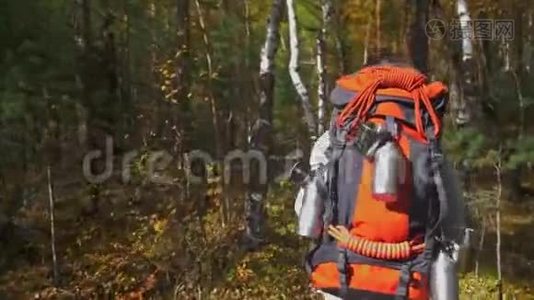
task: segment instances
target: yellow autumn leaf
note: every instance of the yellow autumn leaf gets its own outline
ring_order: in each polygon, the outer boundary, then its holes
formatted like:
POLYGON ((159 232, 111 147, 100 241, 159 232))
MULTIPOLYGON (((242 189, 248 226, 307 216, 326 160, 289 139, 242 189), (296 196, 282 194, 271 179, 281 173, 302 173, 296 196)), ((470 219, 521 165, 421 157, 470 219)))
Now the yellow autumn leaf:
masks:
POLYGON ((167 225, 168 221, 167 219, 159 219, 154 221, 153 226, 154 231, 159 234, 162 234, 165 229, 167 225))

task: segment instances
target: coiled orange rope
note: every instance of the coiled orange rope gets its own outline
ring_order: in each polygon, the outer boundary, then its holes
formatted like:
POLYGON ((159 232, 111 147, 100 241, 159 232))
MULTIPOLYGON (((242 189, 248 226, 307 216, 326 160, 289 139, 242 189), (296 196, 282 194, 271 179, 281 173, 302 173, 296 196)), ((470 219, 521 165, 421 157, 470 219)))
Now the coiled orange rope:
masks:
POLYGON ((392 260, 401 260, 410 258, 418 254, 423 252, 425 245, 424 243, 418 243, 406 241, 399 243, 389 243, 367 240, 350 234, 346 228, 342 226, 330 226, 328 230, 329 234, 336 238, 340 246, 363 256, 377 259, 392 260))
POLYGON ((373 78, 366 87, 359 91, 358 95, 347 104, 336 120, 337 125, 341 127, 353 116, 355 120, 349 129, 349 133, 353 134, 360 124, 366 120, 368 114, 374 103, 376 93, 378 89, 393 88, 401 89, 411 93, 414 103, 415 119, 417 132, 423 137, 425 137, 425 131, 421 114, 421 103, 429 114, 434 130, 435 137, 439 135, 441 128, 441 122, 424 88, 427 80, 426 76, 416 71, 415 69, 392 66, 371 66, 361 70, 358 74, 366 74, 373 78))

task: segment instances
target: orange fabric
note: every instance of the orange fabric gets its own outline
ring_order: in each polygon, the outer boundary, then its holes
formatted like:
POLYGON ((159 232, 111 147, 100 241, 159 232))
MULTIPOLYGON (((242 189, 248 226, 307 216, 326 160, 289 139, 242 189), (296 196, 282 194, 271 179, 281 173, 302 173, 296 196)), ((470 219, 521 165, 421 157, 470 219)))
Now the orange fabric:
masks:
POLYGON ((339 289, 341 287, 339 277, 339 272, 337 268, 337 263, 324 263, 317 266, 313 271, 311 275, 311 282, 314 287, 319 289, 324 288, 335 288, 339 289))
POLYGON ((346 121, 352 117, 356 118, 350 129, 353 132, 358 126, 362 122, 368 117, 368 112, 373 106, 376 94, 404 97, 414 100, 415 121, 418 134, 424 137, 425 135, 421 111, 422 106, 426 109, 434 126, 434 132, 435 136, 439 136, 441 129, 441 120, 437 115, 431 103, 431 99, 435 98, 446 91, 446 87, 441 83, 437 82, 426 85, 427 77, 412 68, 405 68, 393 66, 372 66, 363 69, 353 75, 345 77, 339 80, 338 84, 342 87, 359 92, 357 96, 348 103, 338 117, 337 122, 337 126, 343 126, 346 121))
MULTIPOLYGON (((353 264, 349 266, 349 274, 353 274, 350 279, 348 284, 349 288, 384 294, 389 294, 394 295, 397 289, 401 271, 378 266, 353 264)), ((336 263, 325 263, 317 266, 311 275, 311 279, 313 286, 320 289, 329 288, 340 288, 339 279, 339 275, 336 263)), ((427 277, 417 272, 413 272, 409 283, 408 300, 425 300, 429 299, 429 287, 427 277)))
MULTIPOLYGON (((375 115, 391 116, 401 120, 407 120, 403 110, 399 104, 391 102, 383 102, 378 105, 374 114, 375 115)), ((399 132, 403 132, 422 143, 427 143, 425 134, 422 135, 415 130, 401 122, 397 122, 397 124, 400 128, 399 132)), ((384 119, 379 118, 375 118, 371 116, 368 120, 377 124, 382 124, 384 119)))
MULTIPOLYGON (((398 197, 397 201, 389 203, 373 199, 372 194, 373 163, 368 160, 364 160, 361 178, 353 218, 351 233, 352 235, 375 241, 391 243, 400 243, 408 240, 409 236, 409 202, 412 189, 411 172, 411 167, 406 158, 404 181, 400 183, 398 190, 398 197)), ((409 157, 409 143, 408 138, 403 135, 399 135, 398 142, 402 153, 405 157, 409 157)))

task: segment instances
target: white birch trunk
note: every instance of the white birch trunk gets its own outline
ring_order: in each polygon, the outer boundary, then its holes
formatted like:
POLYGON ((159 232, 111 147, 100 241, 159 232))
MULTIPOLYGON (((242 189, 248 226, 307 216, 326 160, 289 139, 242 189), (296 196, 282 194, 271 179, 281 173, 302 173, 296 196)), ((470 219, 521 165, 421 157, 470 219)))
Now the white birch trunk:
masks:
MULTIPOLYGON (((464 33, 474 29, 471 27, 471 19, 468 8, 466 0, 457 0, 457 12, 459 19, 461 28, 461 32, 464 33)), ((465 62, 473 57, 473 46, 472 39, 470 35, 462 35, 462 60, 465 62)))
POLYGON ((316 122, 314 114, 313 114, 309 96, 306 86, 305 86, 299 73, 299 48, 298 31, 297 18, 295 12, 294 0, 286 0, 288 14, 290 49, 290 54, 289 71, 291 79, 296 90, 299 95, 304 113, 304 119, 308 129, 310 138, 313 142, 316 138, 316 122))
POLYGON ((365 35, 364 48, 363 59, 363 63, 365 66, 368 62, 369 58, 369 48, 371 29, 371 20, 369 20, 366 26, 366 31, 365 35))
POLYGON ((458 125, 466 125, 478 120, 480 116, 480 111, 479 98, 475 81, 475 66, 473 58, 474 55, 473 40, 474 29, 472 24, 468 6, 466 0, 457 0, 457 4, 456 8, 459 20, 462 34, 461 45, 461 55, 462 59, 461 70, 461 74, 459 74, 459 78, 461 78, 461 94, 457 106, 458 107, 457 111, 456 120, 458 125))
POLYGON ((262 78, 266 75, 274 75, 274 58, 276 54, 278 46, 278 42, 280 22, 282 17, 282 0, 274 0, 274 1, 267 27, 266 39, 264 44, 261 50, 260 65, 260 78, 262 78))

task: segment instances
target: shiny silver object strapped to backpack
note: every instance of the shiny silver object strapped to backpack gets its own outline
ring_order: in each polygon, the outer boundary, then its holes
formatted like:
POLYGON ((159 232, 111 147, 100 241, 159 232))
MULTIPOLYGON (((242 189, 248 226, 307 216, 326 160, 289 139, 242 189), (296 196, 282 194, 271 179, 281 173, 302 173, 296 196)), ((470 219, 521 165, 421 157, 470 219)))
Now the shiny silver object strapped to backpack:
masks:
MULTIPOLYGON (((329 143, 329 133, 327 132, 320 137, 314 145, 310 157, 310 162, 311 172, 301 181, 297 183, 301 186, 295 202, 295 211, 298 217, 298 235, 314 239, 318 239, 322 234, 324 226, 324 218, 325 202, 328 196, 328 189, 326 185, 327 177, 327 171, 328 159, 326 153, 329 143)), ((292 174, 298 173, 303 174, 303 171, 299 169, 297 164, 293 169, 292 174)))

